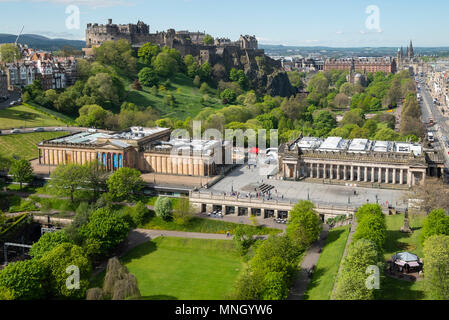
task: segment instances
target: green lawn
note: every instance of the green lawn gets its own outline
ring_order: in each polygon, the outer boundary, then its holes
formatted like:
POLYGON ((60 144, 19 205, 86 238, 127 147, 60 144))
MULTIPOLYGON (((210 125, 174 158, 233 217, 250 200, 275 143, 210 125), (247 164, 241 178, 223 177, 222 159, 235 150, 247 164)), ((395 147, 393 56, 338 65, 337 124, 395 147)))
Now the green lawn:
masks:
MULTIPOLYGON (((159 91, 157 96, 152 94, 150 88, 146 87, 141 91, 130 89, 126 101, 131 102, 144 107, 150 106, 159 111, 162 117, 172 117, 184 120, 188 117, 195 117, 204 107, 210 107, 216 109, 224 108, 220 100, 214 97, 216 96, 216 90, 211 88, 211 93, 209 93, 209 102, 201 104, 200 100, 203 95, 198 88, 193 85, 193 81, 189 78, 182 74, 178 74, 171 79, 171 87, 166 90, 165 92, 159 91), (169 92, 172 94, 176 102, 174 107, 167 106, 164 102, 164 98, 169 92)), ((126 84, 129 88, 130 83, 126 82, 126 84)))
POLYGON ((419 240, 420 235, 421 231, 422 222, 422 218, 418 217, 412 218, 410 222, 410 227, 415 231, 410 234, 400 232, 400 228, 403 226, 404 218, 404 214, 398 215, 386 216, 387 230, 387 237, 386 242, 384 248, 384 256, 386 260, 391 259, 392 255, 398 252, 404 251, 408 251, 417 255, 420 257, 422 256, 422 245, 419 240))
POLYGON ((0 129, 7 129, 23 127, 36 127, 59 126, 65 126, 65 123, 46 114, 24 105, 21 105, 1 110, 0 111, 0 129))
POLYGON ((345 226, 333 229, 329 233, 325 245, 317 263, 316 268, 304 297, 305 300, 329 300, 332 292, 339 267, 344 251, 349 234, 350 226, 345 226))
MULTIPOLYGON (((385 260, 391 259, 392 255, 397 252, 408 251, 422 257, 422 245, 419 240, 420 232, 421 234, 422 217, 411 217, 410 226, 414 231, 412 234, 402 233, 399 229, 403 226, 404 214, 386 216, 387 230, 387 236, 386 243, 384 247, 384 256, 385 260)), ((413 282, 395 279, 385 276, 381 286, 379 295, 381 300, 420 300, 425 299, 424 280, 413 282)))
POLYGON ((171 299, 186 300, 217 300, 224 299, 232 290, 235 281, 243 267, 243 263, 235 249, 233 241, 174 238, 156 238, 155 240, 142 244, 125 255, 122 260, 130 272, 136 276, 143 299, 167 300, 171 299))
POLYGON ((62 136, 68 134, 65 132, 41 132, 37 133, 17 134, 12 135, 0 136, 0 154, 9 157, 15 155, 21 158, 28 160, 34 159, 38 157, 37 150, 37 143, 42 141, 51 139, 62 136))
MULTIPOLYGON (((158 230, 171 230, 175 231, 196 232, 204 233, 225 234, 227 231, 233 234, 235 229, 239 224, 217 220, 196 217, 191 220, 188 224, 184 225, 179 225, 172 221, 165 221, 158 217, 153 217, 149 219, 150 220, 141 227, 145 229, 158 230)), ((275 234, 283 232, 279 229, 268 228, 259 226, 251 226, 251 228, 255 228, 258 235, 275 234)))

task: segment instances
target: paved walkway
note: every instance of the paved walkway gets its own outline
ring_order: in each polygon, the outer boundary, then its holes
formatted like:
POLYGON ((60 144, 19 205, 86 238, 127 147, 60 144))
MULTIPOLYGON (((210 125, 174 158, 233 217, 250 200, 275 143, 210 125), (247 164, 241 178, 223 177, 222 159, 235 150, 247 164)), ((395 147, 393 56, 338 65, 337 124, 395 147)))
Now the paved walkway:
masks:
POLYGON ((329 225, 323 225, 323 229, 322 231, 320 240, 312 244, 302 261, 300 270, 297 275, 287 300, 302 300, 307 289, 310 279, 307 271, 316 265, 319 258, 321 249, 323 248, 326 242, 327 237, 329 230, 329 225))

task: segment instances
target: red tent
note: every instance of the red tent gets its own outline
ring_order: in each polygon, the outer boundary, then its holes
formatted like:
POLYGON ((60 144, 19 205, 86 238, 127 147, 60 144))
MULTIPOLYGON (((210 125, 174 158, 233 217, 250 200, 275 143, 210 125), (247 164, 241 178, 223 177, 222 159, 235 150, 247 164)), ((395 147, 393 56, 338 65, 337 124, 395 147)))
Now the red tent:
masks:
POLYGON ((259 148, 255 147, 253 147, 250 149, 250 153, 254 154, 258 154, 259 152, 259 148))

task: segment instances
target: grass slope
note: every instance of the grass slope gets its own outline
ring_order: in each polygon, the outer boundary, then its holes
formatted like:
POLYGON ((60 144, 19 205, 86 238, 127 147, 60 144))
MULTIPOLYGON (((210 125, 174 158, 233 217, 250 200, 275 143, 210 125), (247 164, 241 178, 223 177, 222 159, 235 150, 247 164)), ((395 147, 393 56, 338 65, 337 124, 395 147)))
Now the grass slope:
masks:
POLYGON ((18 156, 21 158, 28 160, 34 159, 38 157, 37 150, 37 143, 46 140, 66 135, 68 134, 65 132, 40 132, 38 133, 16 134, 14 135, 0 136, 0 154, 8 157, 12 157, 14 155, 18 156))
POLYGON ((198 88, 193 85, 193 81, 189 78, 182 74, 176 74, 171 80, 171 86, 164 91, 159 91, 157 95, 153 95, 149 87, 143 87, 143 91, 139 91, 131 89, 131 82, 126 79, 122 79, 126 87, 129 88, 128 96, 125 100, 134 104, 146 107, 150 106, 159 111, 162 117, 172 117, 184 120, 188 117, 195 117, 204 107, 210 107, 216 109, 224 108, 220 100, 212 97, 216 96, 216 89, 211 89, 208 102, 201 103, 200 101, 203 95, 198 88), (172 94, 175 100, 175 106, 173 107, 167 106, 164 102, 164 98, 168 93, 172 94))
MULTIPOLYGON (((148 222, 144 224, 143 229, 158 230, 170 230, 175 231, 196 232, 205 233, 224 234, 227 232, 234 233, 234 231, 239 224, 218 220, 214 220, 210 219, 195 217, 187 224, 183 225, 179 225, 172 221, 165 221, 158 217, 152 217, 148 222)), ((283 230, 270 228, 259 226, 248 226, 251 228, 256 229, 258 235, 274 234, 281 233, 283 230)))
POLYGON ((50 116, 44 113, 24 105, 22 105, 0 110, 0 129, 7 129, 23 127, 36 127, 59 126, 65 126, 65 123, 50 116))
POLYGON ((237 277, 242 270, 243 264, 235 249, 233 241, 219 240, 189 239, 176 238, 156 238, 155 240, 142 244, 124 256, 122 260, 130 272, 136 276, 143 299, 160 299, 167 300, 171 299, 186 300, 203 300, 207 299, 216 300, 224 299, 230 292, 237 277))
POLYGON ((331 295, 338 270, 344 251, 349 234, 350 226, 345 226, 331 230, 329 233, 324 247, 317 263, 316 268, 304 297, 305 300, 329 300, 331 295))

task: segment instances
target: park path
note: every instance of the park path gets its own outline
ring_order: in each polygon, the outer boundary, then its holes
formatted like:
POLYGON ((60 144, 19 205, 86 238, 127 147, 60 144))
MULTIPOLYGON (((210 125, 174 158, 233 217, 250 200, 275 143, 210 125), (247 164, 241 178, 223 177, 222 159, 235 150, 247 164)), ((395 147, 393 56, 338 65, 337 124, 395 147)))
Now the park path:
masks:
POLYGON ((300 269, 296 277, 287 300, 302 300, 307 289, 310 279, 308 276, 308 270, 315 266, 320 256, 320 251, 324 246, 326 242, 327 237, 329 230, 329 226, 324 223, 322 232, 319 240, 312 244, 302 261, 300 269))

